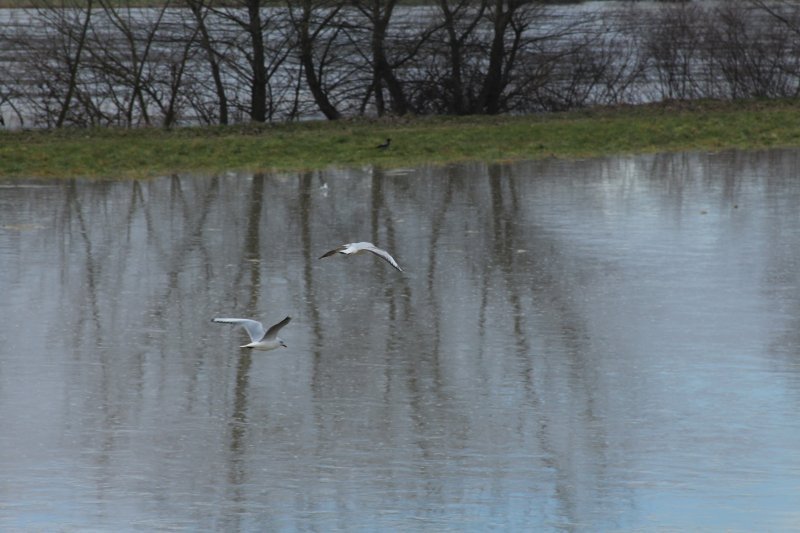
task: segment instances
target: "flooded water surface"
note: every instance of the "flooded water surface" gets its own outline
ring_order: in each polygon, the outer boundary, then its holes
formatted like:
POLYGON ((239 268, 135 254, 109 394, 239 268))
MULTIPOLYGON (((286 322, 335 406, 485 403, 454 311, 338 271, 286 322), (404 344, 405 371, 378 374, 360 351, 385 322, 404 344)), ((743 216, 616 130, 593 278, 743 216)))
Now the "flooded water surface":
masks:
POLYGON ((0 530, 9 531, 96 530, 332 531, 639 530, 786 530, 800 525, 800 152, 777 151, 756 153, 686 154, 576 161, 271 175, 175 176, 143 181, 0 181, 0 530), (251 317, 269 324, 293 317, 280 334, 288 348, 249 353, 244 332, 210 320, 215 316, 251 317), (343 242, 370 240, 391 251, 404 273, 371 255, 318 257, 343 242))

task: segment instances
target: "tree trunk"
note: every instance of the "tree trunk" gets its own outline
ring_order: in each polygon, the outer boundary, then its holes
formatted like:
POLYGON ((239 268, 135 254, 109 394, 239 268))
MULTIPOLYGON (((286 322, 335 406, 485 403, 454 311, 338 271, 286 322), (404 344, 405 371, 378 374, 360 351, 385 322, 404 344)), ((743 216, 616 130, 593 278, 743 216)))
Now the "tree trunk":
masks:
POLYGON ((466 96, 466 89, 464 85, 464 45, 467 40, 472 37, 487 7, 488 0, 482 0, 475 11, 471 9, 473 4, 470 0, 457 0, 452 8, 450 0, 440 0, 439 4, 443 19, 443 26, 446 32, 447 38, 449 66, 449 75, 444 81, 447 93, 446 97, 448 112, 452 114, 467 114, 473 111, 469 106, 466 96), (469 21, 465 24, 459 24, 465 17, 469 17, 469 21), (459 27, 463 28, 459 35, 459 27))
MULTIPOLYGON (((308 88, 321 112, 330 120, 336 120, 342 116, 330 100, 322 85, 320 77, 317 72, 314 60, 314 43, 318 34, 310 29, 313 10, 312 1, 306 0, 303 2, 301 18, 295 24, 299 42, 299 58, 302 65, 308 88)), ((332 20, 341 7, 337 7, 328 15, 323 23, 322 27, 332 20)))
POLYGON ((509 4, 508 10, 504 10, 505 0, 496 0, 493 18, 493 36, 489 54, 487 71, 478 98, 477 111, 481 113, 492 114, 498 113, 500 99, 503 88, 503 65, 506 53, 505 46, 505 33, 516 8, 509 4))
POLYGON ((214 84, 218 102, 219 123, 224 125, 229 123, 228 114, 228 102, 224 85, 222 80, 221 69, 214 50, 205 20, 205 14, 203 0, 187 0, 187 3, 194 16, 197 23, 200 34, 200 44, 206 55, 210 71, 214 84))
POLYGON ((377 111, 380 116, 385 112, 385 105, 382 91, 384 86, 388 91, 391 101, 391 109, 393 113, 400 115, 408 113, 409 107, 402 84, 395 74, 393 68, 387 59, 385 43, 387 30, 397 0, 388 0, 384 6, 382 0, 372 0, 368 8, 360 7, 362 11, 369 19, 372 25, 371 48, 373 75, 373 89, 375 93, 377 111))
POLYGON ((250 60, 252 76, 251 85, 251 101, 250 118, 257 122, 267 122, 267 77, 265 45, 262 30, 262 23, 260 11, 261 5, 260 0, 247 0, 248 24, 247 30, 250 36, 252 47, 252 56, 250 60))
POLYGON ((78 74, 80 67, 82 52, 85 45, 92 12, 92 0, 88 0, 86 8, 85 18, 81 27, 81 31, 77 39, 75 55, 74 59, 68 58, 69 64, 69 78, 67 91, 56 122, 56 128, 62 127, 67 115, 73 97, 76 90, 78 74))

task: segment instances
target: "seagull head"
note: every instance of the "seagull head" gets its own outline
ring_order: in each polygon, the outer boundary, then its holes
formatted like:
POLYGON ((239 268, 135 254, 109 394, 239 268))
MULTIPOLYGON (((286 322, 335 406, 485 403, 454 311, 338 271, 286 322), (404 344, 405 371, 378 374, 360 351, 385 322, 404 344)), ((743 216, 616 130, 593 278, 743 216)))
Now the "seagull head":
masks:
POLYGON ((279 339, 279 343, 281 347, 287 348, 288 347, 285 343, 284 341, 279 339))

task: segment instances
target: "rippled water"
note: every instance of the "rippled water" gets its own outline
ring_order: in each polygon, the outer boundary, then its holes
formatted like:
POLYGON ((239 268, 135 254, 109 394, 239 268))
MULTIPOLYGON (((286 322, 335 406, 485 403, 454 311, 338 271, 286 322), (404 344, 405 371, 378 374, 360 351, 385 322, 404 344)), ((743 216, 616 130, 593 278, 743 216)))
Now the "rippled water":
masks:
POLYGON ((384 171, 378 169, 283 175, 176 176, 144 181, 0 181, 0 473, 0 530, 426 531, 675 529, 782 530, 800 525, 800 186, 796 151, 694 154, 384 171), (255 317, 269 323, 293 316, 281 333, 289 348, 254 355, 240 349, 243 333, 209 320, 219 315, 255 317), (318 258, 324 251, 349 240, 372 240, 392 250, 404 274, 371 256, 318 258))

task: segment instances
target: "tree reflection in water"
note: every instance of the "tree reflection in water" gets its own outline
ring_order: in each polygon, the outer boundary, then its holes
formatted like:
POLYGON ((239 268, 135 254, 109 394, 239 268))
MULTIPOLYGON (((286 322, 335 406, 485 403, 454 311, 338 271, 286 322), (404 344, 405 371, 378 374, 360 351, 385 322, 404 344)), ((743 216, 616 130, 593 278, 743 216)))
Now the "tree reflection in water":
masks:
MULTIPOLYGON (((798 467, 792 446, 800 441, 794 407, 777 398, 800 398, 795 360, 798 315, 796 256, 798 189, 786 180, 797 160, 795 153, 648 156, 639 158, 384 170, 376 168, 269 175, 172 176, 146 181, 12 182, 0 197, 0 253, 6 322, 0 326, 0 412, 8 428, 0 439, 0 463, 15 489, 1 494, 23 516, 33 517, 44 501, 55 502, 53 524, 117 528, 142 520, 150 527, 220 529, 471 529, 495 526, 509 531, 562 524, 605 529, 643 526, 642 507, 650 525, 690 526, 698 520, 731 525, 730 510, 714 506, 735 497, 756 508, 796 481, 792 468, 773 469, 776 463, 798 467), (236 330, 212 328, 209 319, 222 313, 268 320, 294 317, 284 333, 289 349, 254 355, 231 347, 236 330), (332 243, 369 240, 390 249, 406 270, 400 273, 382 261, 318 261, 332 243), (703 510, 674 496, 690 487, 703 510)), ((15 525, 0 511, 0 526, 15 525)), ((761 513, 759 523, 777 524, 761 513)))

